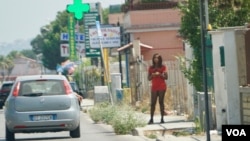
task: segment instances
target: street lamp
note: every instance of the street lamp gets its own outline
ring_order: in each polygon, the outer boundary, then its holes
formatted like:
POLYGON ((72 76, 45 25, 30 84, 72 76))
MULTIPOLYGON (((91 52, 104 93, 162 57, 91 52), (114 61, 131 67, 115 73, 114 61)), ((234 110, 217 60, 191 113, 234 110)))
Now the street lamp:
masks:
POLYGON ((42 60, 42 53, 39 54, 35 57, 37 57, 37 61, 40 65, 40 73, 43 74, 44 74, 43 68, 43 64, 41 60, 42 60))
POLYGON ((206 50, 205 37, 207 32, 208 22, 208 12, 209 11, 205 12, 208 8, 205 6, 208 6, 207 1, 208 0, 200 0, 200 14, 201 32, 201 41, 202 53, 203 71, 203 78, 204 90, 205 102, 205 106, 206 124, 206 133, 207 141, 210 141, 210 126, 209 111, 208 96, 207 85, 207 81, 206 58, 206 50))

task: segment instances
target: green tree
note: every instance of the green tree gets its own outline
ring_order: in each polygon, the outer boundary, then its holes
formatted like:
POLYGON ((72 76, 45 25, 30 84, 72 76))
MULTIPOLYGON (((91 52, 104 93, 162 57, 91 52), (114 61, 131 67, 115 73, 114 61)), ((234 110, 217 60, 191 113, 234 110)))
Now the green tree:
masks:
POLYGON ((142 0, 142 2, 159 2, 166 1, 168 0, 142 0))
MULTIPOLYGON (((182 65, 182 70, 184 74, 189 81, 196 89, 196 90, 201 91, 203 87, 202 74, 202 65, 201 40, 200 29, 199 4, 200 0, 190 0, 184 4, 179 4, 179 7, 182 13, 180 33, 185 40, 189 43, 193 50, 194 60, 187 60, 183 62, 189 62, 190 67, 186 67, 186 65, 182 65)), ((208 11, 209 15, 209 21, 213 28, 225 27, 230 26, 242 26, 246 23, 250 21, 250 0, 209 0, 209 7, 208 11)))
MULTIPOLYGON (((43 26, 40 30, 40 34, 35 37, 31 42, 32 50, 37 54, 38 54, 42 53, 43 57, 42 58, 43 65, 47 68, 52 70, 56 70, 56 68, 57 64, 61 64, 61 62, 63 62, 69 58, 67 57, 61 57, 60 52, 60 45, 62 42, 60 41, 60 37, 61 33, 66 32, 68 32, 68 19, 69 13, 68 13, 65 11, 61 12, 58 12, 56 19, 53 21, 48 25, 43 26)), ((80 33, 83 29, 83 22, 81 19, 79 22, 80 28, 80 33)))
POLYGON ((108 19, 109 21, 108 17, 109 13, 109 9, 107 8, 103 10, 102 9, 103 20, 103 24, 108 24, 108 19))
POLYGON ((0 55, 0 69, 4 71, 1 72, 1 74, 4 79, 5 76, 9 76, 10 73, 14 65, 13 66, 13 62, 11 58, 10 57, 6 57, 2 55, 0 55))
POLYGON ((26 50, 21 50, 20 53, 24 55, 22 56, 28 57, 26 58, 30 58, 36 60, 37 60, 36 54, 31 50, 29 49, 24 49, 26 50))
POLYGON ((21 54, 19 51, 13 50, 15 51, 12 51, 6 56, 12 60, 16 58, 17 57, 22 56, 22 52, 21 54))
MULTIPOLYGON (((68 32, 68 18, 70 13, 69 13, 65 10, 66 11, 58 12, 56 18, 56 19, 49 24, 44 26, 40 28, 40 34, 35 37, 31 42, 32 50, 35 54, 42 54, 42 62, 45 67, 52 70, 56 70, 56 66, 69 59, 68 57, 61 57, 60 52, 60 45, 63 41, 60 41, 60 37, 61 33, 66 32, 68 32)), ((104 9, 102 12, 106 24, 108 21, 108 13, 109 13, 108 9, 104 9)), ((79 31, 79 32, 83 32, 84 28, 83 24, 83 20, 79 20, 78 22, 80 26, 79 31)))

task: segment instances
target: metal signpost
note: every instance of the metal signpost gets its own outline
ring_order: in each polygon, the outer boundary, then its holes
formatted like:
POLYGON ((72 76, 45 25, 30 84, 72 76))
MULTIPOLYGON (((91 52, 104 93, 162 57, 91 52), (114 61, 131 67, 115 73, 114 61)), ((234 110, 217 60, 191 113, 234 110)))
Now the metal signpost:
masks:
MULTIPOLYGON (((104 57, 102 56, 104 56, 102 44, 101 40, 103 36, 102 35, 101 29, 100 26, 100 22, 98 21, 96 21, 96 26, 99 39, 100 48, 101 52, 101 57, 102 63, 101 61, 104 71, 103 70, 104 73, 106 78, 108 78, 108 76, 106 66, 104 62, 104 57)), ((112 91, 111 90, 109 85, 108 83, 109 95, 110 93, 111 104, 113 105, 112 91)))

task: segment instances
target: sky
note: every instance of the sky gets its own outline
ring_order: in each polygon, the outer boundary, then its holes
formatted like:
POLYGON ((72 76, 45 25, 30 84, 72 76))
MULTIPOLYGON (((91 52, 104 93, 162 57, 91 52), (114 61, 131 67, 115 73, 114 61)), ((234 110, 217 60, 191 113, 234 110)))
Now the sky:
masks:
MULTIPOLYGON (((58 12, 66 10, 66 6, 73 3, 73 0, 0 0, 0 43, 5 42, 3 43, 8 43, 13 42, 17 40, 24 40, 31 39, 36 37, 36 35, 40 34, 40 27, 44 26, 48 24, 55 19, 58 12)), ((107 8, 111 5, 122 4, 126 1, 124 0, 82 0, 82 3, 93 3, 100 2, 102 7, 103 8, 107 8)))

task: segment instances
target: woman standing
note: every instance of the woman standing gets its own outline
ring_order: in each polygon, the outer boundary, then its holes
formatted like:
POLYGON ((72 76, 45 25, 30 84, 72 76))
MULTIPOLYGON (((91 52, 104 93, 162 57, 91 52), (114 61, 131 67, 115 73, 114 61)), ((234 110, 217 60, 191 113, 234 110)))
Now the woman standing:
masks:
POLYGON ((159 123, 164 123, 164 98, 167 87, 165 80, 167 80, 168 77, 167 68, 166 66, 162 64, 162 57, 157 53, 153 55, 152 62, 152 66, 149 67, 148 72, 148 80, 151 81, 151 100, 150 119, 149 124, 151 124, 154 122, 153 120, 155 108, 157 100, 158 96, 159 97, 159 101, 161 116, 161 122, 159 123))

